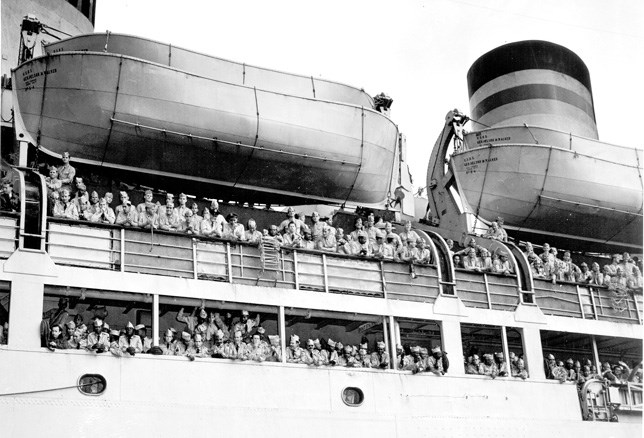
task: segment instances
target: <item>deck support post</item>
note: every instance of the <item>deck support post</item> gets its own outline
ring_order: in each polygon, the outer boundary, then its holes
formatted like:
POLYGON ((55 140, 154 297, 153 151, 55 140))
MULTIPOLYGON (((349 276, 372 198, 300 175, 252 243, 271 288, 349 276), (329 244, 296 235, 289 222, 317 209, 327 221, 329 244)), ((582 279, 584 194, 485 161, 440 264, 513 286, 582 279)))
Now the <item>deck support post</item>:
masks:
POLYGON ((154 346, 159 346, 159 296, 156 292, 154 295, 153 293, 152 312, 152 341, 154 346))

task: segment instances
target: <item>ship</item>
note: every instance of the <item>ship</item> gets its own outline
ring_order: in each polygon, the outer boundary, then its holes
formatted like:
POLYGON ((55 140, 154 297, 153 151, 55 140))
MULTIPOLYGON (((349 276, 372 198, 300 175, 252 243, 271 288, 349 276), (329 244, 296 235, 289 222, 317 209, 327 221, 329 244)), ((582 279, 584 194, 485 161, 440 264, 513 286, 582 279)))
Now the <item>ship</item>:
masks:
MULTIPOLYGON (((462 128, 469 116, 451 110, 443 122, 428 169, 430 213, 423 218, 395 204, 389 209, 365 209, 341 196, 318 196, 336 208, 332 225, 349 230, 354 219, 372 211, 395 222, 399 231, 405 218, 411 218, 414 231, 425 240, 432 257, 429 264, 416 264, 303 249, 276 249, 227 239, 50 217, 42 163, 58 164, 55 156, 76 144, 92 146, 92 136, 83 139, 81 128, 46 129, 61 141, 56 151, 49 151, 38 129, 26 129, 22 94, 30 95, 14 73, 14 81, 3 80, 3 97, 13 94, 14 121, 3 129, 3 181, 12 181, 15 209, 0 212, 0 325, 9 329, 0 351, 0 421, 6 436, 173 436, 179 434, 334 436, 346 430, 380 436, 536 436, 575 433, 590 437, 642 435, 642 383, 635 381, 613 386, 598 378, 581 384, 547 377, 544 362, 551 353, 561 360, 572 357, 597 364, 621 361, 633 365, 642 361, 642 288, 616 291, 605 286, 535 278, 521 240, 486 239, 483 235, 497 214, 508 214, 507 210, 463 209, 457 181, 459 167, 447 166, 447 175, 434 172, 445 169, 446 148, 465 148, 462 128), (167 329, 183 330, 182 316, 200 308, 234 317, 245 311, 258 320, 267 334, 278 336, 279 362, 138 354, 131 357, 69 349, 43 348, 40 330, 44 312, 66 314, 89 325, 98 317, 119 330, 129 322, 146 325, 153 346, 161 345, 167 329), (332 339, 348 344, 384 342, 393 359, 397 344, 442 350, 450 363, 446 373, 411 372, 392 359, 386 368, 313 366, 285 361, 292 337, 332 339), (480 248, 508 257, 513 272, 504 274, 467 270, 455 264, 450 238, 465 245, 475 239, 480 248), (465 358, 476 351, 523 357, 528 374, 521 377, 466 374, 465 358)), ((125 53, 74 50, 36 56, 11 66, 14 72, 33 74, 38 83, 69 80, 61 74, 76 63, 112 60, 139 68, 170 72, 176 82, 191 81, 198 74, 125 53)), ((83 161, 78 148, 71 161, 91 189, 143 195, 139 179, 161 185, 151 187, 158 200, 180 179, 197 194, 198 176, 178 173, 163 187, 163 177, 150 180, 140 168, 117 174, 100 162, 83 161)), ((59 30, 76 35, 91 33, 95 1, 31 0, 42 24, 58 14, 59 30)), ((267 206, 233 205, 220 199, 223 213, 235 211, 243 221, 252 217, 263 224, 279 224, 286 215, 267 206)), ((34 22, 17 0, 3 2, 3 55, 5 51, 4 23, 26 16, 27 26, 34 22)), ((595 253, 574 253, 597 261, 614 244, 595 242, 595 253)), ((359 108, 352 104, 308 97, 319 107, 359 108)), ((140 121, 130 132, 143 138, 157 120, 140 121)), ((347 129, 360 129, 363 110, 380 120, 389 116, 363 108, 347 129)), ((394 163, 400 153, 397 127, 388 120, 390 140, 396 141, 394 163)), ((296 201, 313 196, 303 180, 299 195, 292 189, 296 201)), ((641 242, 630 240, 627 246, 641 255, 641 242)), ((572 232, 565 242, 589 243, 572 232)), ((243 195, 271 192, 254 186, 243 195)), ((302 96, 290 96, 285 102, 297 106, 302 96)), ((555 238, 556 230, 545 228, 540 235, 555 238)), ((55 93, 46 98, 56 108, 55 93)))

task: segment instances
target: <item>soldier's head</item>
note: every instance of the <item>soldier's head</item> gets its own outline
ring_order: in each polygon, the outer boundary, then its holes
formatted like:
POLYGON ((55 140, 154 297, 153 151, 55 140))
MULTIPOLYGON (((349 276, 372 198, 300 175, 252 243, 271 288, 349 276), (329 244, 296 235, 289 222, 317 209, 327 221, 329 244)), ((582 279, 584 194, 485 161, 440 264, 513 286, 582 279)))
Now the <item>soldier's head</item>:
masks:
POLYGON ((234 336, 234 342, 239 345, 242 341, 242 332, 238 330, 239 331, 235 331, 234 336))
MULTIPOLYGON (((58 169, 54 166, 50 166, 49 169, 49 177, 53 179, 59 178, 58 177, 58 169)), ((3 181, 3 188, 5 184, 5 181, 3 181)))
POLYGON ((314 343, 312 339, 308 339, 306 343, 306 349, 309 351, 313 351, 313 350, 315 347, 314 343))
POLYGON ((278 235, 278 229, 277 225, 273 225, 275 224, 271 225, 270 225, 268 233, 270 234, 268 235, 273 237, 278 235))
POLYGON ((484 354, 484 361, 486 365, 492 365, 494 362, 493 356, 490 354, 484 354))
POLYGON ((103 324, 102 320, 96 318, 93 324, 93 327, 94 333, 98 334, 101 333, 103 325, 103 324))
POLYGON ((260 340, 260 335, 256 333, 252 337, 252 342, 253 346, 257 347, 260 343, 261 339, 260 340))
POLYGON ((64 151, 62 155, 62 161, 66 164, 68 164, 70 160, 70 155, 68 151, 64 151))
POLYGON ((354 226, 356 230, 358 230, 362 229, 363 225, 363 223, 362 218, 359 217, 354 220, 354 226))
POLYGON ((56 339, 60 337, 62 333, 62 330, 60 326, 58 325, 54 325, 51 329, 51 335, 53 339, 56 339))
POLYGON ((126 333, 128 336, 132 336, 134 333, 134 325, 130 322, 128 322, 126 326, 126 333))
POLYGON ((203 345, 203 339, 201 334, 198 333, 194 335, 194 341, 195 345, 197 348, 201 348, 203 345))
POLYGON ((460 256, 458 255, 454 255, 453 258, 453 263, 455 267, 459 267, 460 265, 460 256))
POLYGON ((291 221, 288 225, 288 231, 289 233, 294 234, 297 232, 297 225, 294 223, 296 222, 291 221))
POLYGON ((434 358, 438 358, 442 357, 443 354, 440 347, 439 346, 435 346, 431 351, 432 355, 434 358))
POLYGON ((247 227, 249 231, 256 231, 257 227, 256 222, 254 219, 249 219, 247 223, 247 227))
POLYGON ((69 202, 70 198, 70 193, 68 189, 62 189, 60 192, 60 197, 62 201, 66 203, 69 202))
POLYGON ((147 334, 146 326, 143 324, 138 324, 135 328, 137 335, 141 337, 141 339, 145 338, 147 334))
POLYGON ((241 313, 241 320, 244 324, 249 318, 249 312, 246 310, 242 310, 241 313))
POLYGON ((168 329, 164 334, 164 340, 166 343, 170 343, 172 342, 174 338, 174 332, 173 334, 172 330, 168 329))
POLYGON ((411 231, 412 226, 411 221, 407 220, 404 224, 404 227, 406 231, 407 232, 411 231))
POLYGON ((311 215, 311 219, 313 223, 315 223, 319 222, 320 216, 318 212, 316 211, 314 211, 311 215))
POLYGON ((312 235, 311 231, 307 230, 305 230, 304 233, 304 240, 309 241, 313 240, 312 239, 312 235))
POLYGON ((290 338, 290 344, 289 344, 292 349, 294 349, 298 347, 300 343, 299 336, 295 335, 292 335, 290 338))
POLYGON ((288 207, 287 212, 287 217, 289 218, 293 218, 295 215, 295 211, 292 207, 288 207))
POLYGON ((66 330, 68 337, 72 337, 74 332, 76 331, 76 325, 74 321, 68 321, 66 324, 66 330))
POLYGON ((217 344, 220 345, 224 340, 224 336, 225 338, 223 331, 219 329, 215 334, 215 339, 217 344))
POLYGON ((386 346, 385 342, 381 341, 378 341, 376 345, 377 351, 377 352, 381 354, 385 352, 386 346))
POLYGON ((474 354, 472 357, 472 364, 477 365, 479 365, 481 361, 480 362, 480 357, 478 355, 474 354))

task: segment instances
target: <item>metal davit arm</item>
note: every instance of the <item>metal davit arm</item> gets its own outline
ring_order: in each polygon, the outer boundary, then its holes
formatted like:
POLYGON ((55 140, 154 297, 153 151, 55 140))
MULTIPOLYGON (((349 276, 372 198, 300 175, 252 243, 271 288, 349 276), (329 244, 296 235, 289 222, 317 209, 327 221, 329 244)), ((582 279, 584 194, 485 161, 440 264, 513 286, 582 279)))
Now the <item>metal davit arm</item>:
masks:
POLYGON ((15 169, 19 176, 20 182, 19 192, 20 200, 20 212, 21 210, 19 229, 19 248, 41 251, 45 251, 45 239, 46 221, 47 203, 46 188, 44 178, 37 172, 31 169, 22 168, 20 169, 15 169))

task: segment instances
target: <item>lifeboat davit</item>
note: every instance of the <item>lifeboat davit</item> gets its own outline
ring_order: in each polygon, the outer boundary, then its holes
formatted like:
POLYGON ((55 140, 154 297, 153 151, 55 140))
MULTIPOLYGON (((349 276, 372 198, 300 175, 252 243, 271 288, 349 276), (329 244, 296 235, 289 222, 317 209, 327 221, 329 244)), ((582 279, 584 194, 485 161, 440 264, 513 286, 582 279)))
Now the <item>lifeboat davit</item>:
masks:
POLYGON ((471 117, 473 126, 487 128, 464 134, 452 155, 450 164, 461 199, 466 203, 466 210, 491 222, 498 216, 503 216, 508 229, 579 238, 591 241, 642 246, 642 192, 642 150, 605 143, 598 141, 589 73, 582 60, 575 54, 562 46, 542 41, 523 41, 502 46, 485 54, 473 64, 468 73, 471 117))
POLYGON ((253 202, 351 203, 374 204, 386 200, 399 136, 397 126, 385 115, 370 108, 349 103, 295 95, 222 80, 142 59, 114 53, 85 51, 77 52, 60 51, 25 63, 13 71, 14 105, 18 138, 38 146, 40 150, 56 156, 67 150, 78 162, 146 176, 216 186, 229 193, 234 190, 253 192, 253 202))

